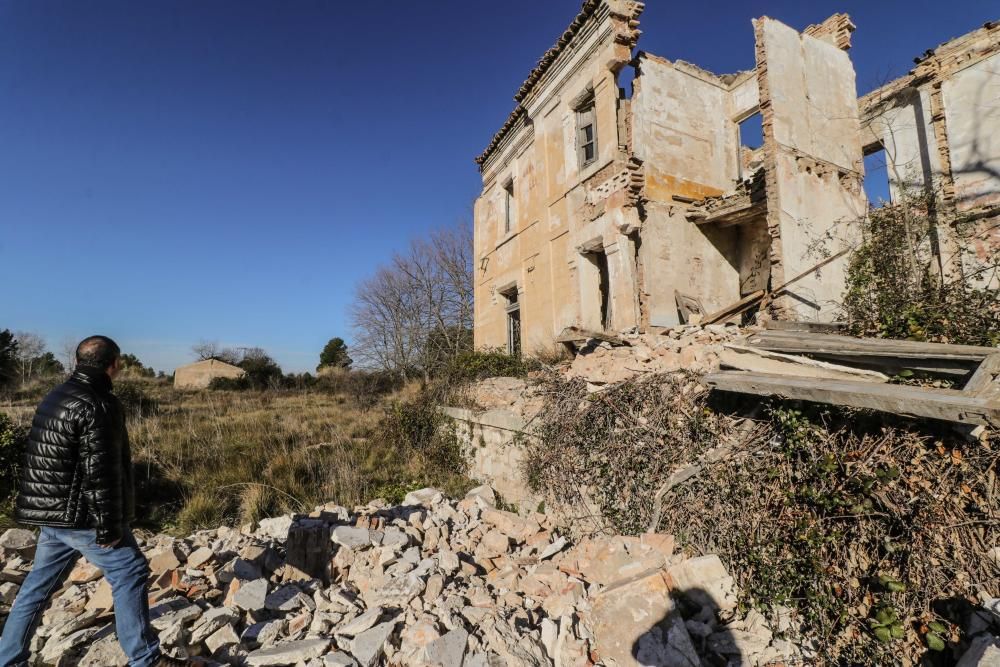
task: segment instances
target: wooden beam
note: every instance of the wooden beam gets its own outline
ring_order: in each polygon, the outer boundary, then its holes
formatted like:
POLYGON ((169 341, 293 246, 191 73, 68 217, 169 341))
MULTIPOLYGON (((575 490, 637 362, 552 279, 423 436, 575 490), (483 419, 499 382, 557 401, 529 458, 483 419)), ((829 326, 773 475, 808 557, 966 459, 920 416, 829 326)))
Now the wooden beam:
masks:
POLYGON ((992 354, 1000 352, 998 348, 885 339, 861 338, 831 334, 818 334, 787 331, 765 331, 748 336, 747 343, 755 347, 793 354, 849 354, 853 356, 896 357, 911 359, 927 359, 958 360, 978 363, 992 354))
POLYGON ((796 321, 774 320, 767 320, 764 324, 765 329, 770 330, 796 331, 814 333, 841 333, 845 328, 847 324, 835 322, 810 322, 796 321))
POLYGON ((963 387, 963 391, 977 395, 991 397, 996 397, 1000 392, 1000 351, 985 358, 963 387))
POLYGON ((782 375, 728 371, 712 373, 704 377, 707 383, 718 390, 830 404, 848 407, 876 410, 910 417, 927 418, 964 423, 980 424, 993 427, 1000 426, 1000 401, 974 396, 962 391, 881 384, 861 381, 841 380, 813 380, 782 375))
POLYGON ((749 309, 761 301, 766 294, 764 290, 759 290, 722 309, 708 315, 703 318, 701 324, 711 324, 727 320, 749 309))
POLYGON ((788 287, 819 269, 834 261, 847 253, 850 249, 844 249, 820 262, 809 269, 797 275, 769 292, 759 290, 747 296, 735 303, 707 316, 702 320, 702 324, 711 324, 727 320, 751 308, 766 298, 771 298, 781 293, 788 287))
POLYGON ((815 360, 804 356, 784 354, 757 348, 726 344, 719 356, 721 365, 728 368, 759 373, 779 374, 816 379, 838 379, 885 383, 889 382, 889 377, 883 373, 815 360))

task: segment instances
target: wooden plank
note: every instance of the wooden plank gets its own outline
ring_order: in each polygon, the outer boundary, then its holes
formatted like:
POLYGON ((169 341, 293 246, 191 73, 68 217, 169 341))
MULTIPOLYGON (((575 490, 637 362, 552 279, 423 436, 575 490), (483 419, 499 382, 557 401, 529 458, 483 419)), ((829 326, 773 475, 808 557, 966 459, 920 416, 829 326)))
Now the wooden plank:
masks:
POLYGON ((905 416, 995 426, 1000 425, 1000 402, 971 395, 963 391, 880 384, 861 381, 841 380, 815 380, 772 374, 727 371, 708 374, 705 379, 709 385, 719 390, 816 402, 856 408, 871 409, 905 416))
POLYGON ((945 379, 960 383, 966 380, 978 364, 975 360, 963 359, 945 359, 910 357, 882 356, 860 353, 845 352, 841 354, 829 353, 798 353, 808 354, 814 358, 845 365, 879 371, 891 376, 907 371, 945 379))
POLYGON ((784 354, 760 349, 729 344, 725 345, 719 359, 722 366, 744 371, 774 374, 781 374, 818 379, 840 379, 884 383, 889 382, 889 377, 883 373, 820 361, 800 356, 784 354))
POLYGON ((843 323, 808 322, 777 320, 769 320, 763 323, 766 330, 775 330, 796 331, 814 333, 841 333, 847 326, 843 323))
POLYGON ((963 387, 963 391, 978 395, 996 395, 1000 389, 1000 351, 987 357, 983 360, 963 387))
POLYGON ((769 292, 759 290, 745 297, 741 300, 703 318, 702 324, 711 324, 727 320, 750 309, 766 298, 772 298, 783 292, 786 288, 846 254, 850 249, 845 249, 820 262, 809 269, 797 275, 769 292))
POLYGON ((998 348, 883 339, 861 338, 831 334, 817 334, 788 331, 765 331, 748 336, 747 343, 752 346, 792 354, 832 354, 857 356, 890 357, 921 359, 935 359, 980 362, 988 356, 998 352, 998 348))
POLYGON ((720 310, 705 316, 702 320, 700 324, 711 324, 727 320, 749 309, 761 301, 766 294, 764 290, 759 290, 720 310))

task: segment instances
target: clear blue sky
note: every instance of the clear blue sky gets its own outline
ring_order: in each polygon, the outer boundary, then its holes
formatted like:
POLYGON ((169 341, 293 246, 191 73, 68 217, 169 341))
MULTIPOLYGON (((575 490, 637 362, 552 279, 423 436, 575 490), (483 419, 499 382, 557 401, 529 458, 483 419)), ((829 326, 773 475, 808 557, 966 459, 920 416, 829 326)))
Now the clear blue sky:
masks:
MULTIPOLYGON (((469 218, 480 181, 473 160, 512 109, 512 95, 532 66, 579 10, 579 0, 507 0, 501 3, 470 0, 351 2, 336 0, 0 0, 0 328, 37 331, 57 350, 65 339, 104 332, 160 370, 190 361, 190 345, 203 339, 266 348, 288 370, 311 370, 324 343, 333 335, 348 338, 347 309, 355 284, 424 229, 469 218)), ((752 17, 767 14, 800 29, 837 11, 849 11, 858 26, 852 51, 861 93, 907 71, 920 52, 1000 16, 996 0, 929 0, 728 2, 648 0, 640 48, 665 57, 684 59, 720 73, 753 67, 752 17)))

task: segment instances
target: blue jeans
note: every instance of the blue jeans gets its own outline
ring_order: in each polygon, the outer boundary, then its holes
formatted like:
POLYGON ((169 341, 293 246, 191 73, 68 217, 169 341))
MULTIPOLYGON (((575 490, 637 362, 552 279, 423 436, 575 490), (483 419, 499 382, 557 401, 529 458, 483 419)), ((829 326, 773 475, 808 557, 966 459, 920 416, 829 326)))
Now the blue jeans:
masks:
POLYGON ((68 529, 42 526, 32 568, 19 591, 0 637, 0 667, 19 667, 27 664, 31 636, 40 619, 49 599, 65 580, 80 554, 102 571, 112 588, 117 637, 132 667, 151 667, 160 657, 159 639, 149 620, 148 595, 149 567, 131 532, 126 529, 123 539, 113 548, 97 546, 94 529, 68 529))

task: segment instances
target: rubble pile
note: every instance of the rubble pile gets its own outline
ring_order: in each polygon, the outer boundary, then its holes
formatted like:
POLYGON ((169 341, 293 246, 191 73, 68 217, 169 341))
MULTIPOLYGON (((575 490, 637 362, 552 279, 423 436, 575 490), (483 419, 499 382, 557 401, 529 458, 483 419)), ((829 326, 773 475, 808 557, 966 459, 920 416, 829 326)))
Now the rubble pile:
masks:
MULTIPOLYGON (((432 488, 413 492, 397 507, 378 501, 352 511, 336 505, 320 506, 313 513, 262 520, 256 528, 204 530, 182 539, 158 534, 140 542, 150 562, 151 619, 166 652, 176 657, 200 657, 201 664, 331 666, 418 665, 450 667, 500 665, 664 665, 787 664, 801 658, 798 648, 779 638, 756 611, 740 618, 735 612, 734 584, 717 556, 687 558, 675 552, 673 536, 658 534, 598 537, 572 544, 555 529, 548 514, 511 512, 498 508, 494 490, 483 485, 456 503, 432 488)), ((81 559, 46 611, 32 649, 47 664, 98 666, 126 665, 114 633, 110 587, 96 568, 81 559)), ((0 537, 0 609, 8 609, 30 566, 35 537, 29 530, 12 529, 0 537)))
POLYGON ((713 324, 703 326, 691 324, 673 327, 660 334, 626 334, 621 336, 623 345, 614 345, 608 341, 592 340, 578 352, 568 372, 570 378, 583 378, 594 388, 625 381, 642 374, 665 373, 687 370, 702 374, 718 370, 720 366, 720 357, 726 344, 735 342, 749 331, 733 325, 713 324))

